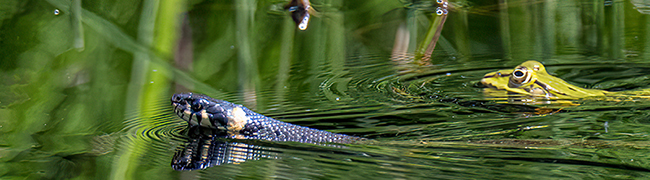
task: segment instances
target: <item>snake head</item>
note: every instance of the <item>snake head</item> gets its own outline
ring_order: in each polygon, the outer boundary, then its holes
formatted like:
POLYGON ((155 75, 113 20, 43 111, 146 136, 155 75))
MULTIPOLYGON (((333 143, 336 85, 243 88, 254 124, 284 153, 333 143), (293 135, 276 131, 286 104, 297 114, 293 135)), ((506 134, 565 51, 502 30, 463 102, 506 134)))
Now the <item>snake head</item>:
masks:
POLYGON ((174 94, 171 99, 172 105, 174 108, 174 112, 182 119, 188 122, 191 126, 195 126, 199 125, 204 127, 216 129, 227 130, 226 126, 228 122, 227 111, 228 108, 223 106, 228 104, 218 103, 221 100, 216 100, 204 95, 189 93, 182 93, 180 94, 174 94))

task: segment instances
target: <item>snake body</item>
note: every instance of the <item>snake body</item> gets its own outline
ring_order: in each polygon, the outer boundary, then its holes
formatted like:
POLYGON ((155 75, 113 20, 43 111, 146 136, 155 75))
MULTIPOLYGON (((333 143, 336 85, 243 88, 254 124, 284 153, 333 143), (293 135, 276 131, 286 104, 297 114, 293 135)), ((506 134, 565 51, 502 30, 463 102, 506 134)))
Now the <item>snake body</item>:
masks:
POLYGON ((222 100, 215 99, 205 95, 190 93, 182 93, 172 95, 171 101, 174 111, 180 118, 188 122, 190 127, 201 126, 218 130, 225 132, 228 137, 240 139, 256 139, 272 141, 291 141, 305 143, 351 143, 364 138, 329 132, 279 121, 274 119, 257 113, 241 105, 222 100))

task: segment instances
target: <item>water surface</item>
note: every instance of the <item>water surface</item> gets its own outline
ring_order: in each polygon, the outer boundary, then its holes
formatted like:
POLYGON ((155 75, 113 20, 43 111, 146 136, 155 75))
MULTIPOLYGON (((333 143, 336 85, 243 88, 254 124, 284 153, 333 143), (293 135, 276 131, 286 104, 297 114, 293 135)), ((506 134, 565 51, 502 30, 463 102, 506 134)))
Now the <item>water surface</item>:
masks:
POLYGON ((272 178, 289 179, 473 179, 550 178, 581 179, 643 178, 650 174, 649 158, 650 100, 643 98, 617 99, 584 99, 571 101, 578 106, 567 106, 560 103, 530 105, 485 97, 480 80, 486 72, 512 68, 530 58, 542 62, 550 73, 580 87, 622 91, 650 88, 650 18, 644 8, 649 4, 636 0, 609 2, 580 0, 564 1, 454 1, 431 61, 420 61, 415 54, 436 16, 434 2, 416 1, 374 0, 361 2, 339 1, 311 1, 318 14, 312 17, 307 31, 299 31, 280 1, 145 1, 133 0, 109 1, 52 0, 38 1, 10 0, 0 5, 0 55, 0 78, 0 174, 3 178, 56 179, 196 179, 272 178), (267 157, 192 171, 174 171, 170 165, 174 153, 189 141, 186 123, 172 113, 169 98, 175 92, 196 92, 244 105, 255 111, 286 122, 334 132, 366 137, 369 141, 339 146, 326 146, 288 142, 236 141, 272 153, 267 157))

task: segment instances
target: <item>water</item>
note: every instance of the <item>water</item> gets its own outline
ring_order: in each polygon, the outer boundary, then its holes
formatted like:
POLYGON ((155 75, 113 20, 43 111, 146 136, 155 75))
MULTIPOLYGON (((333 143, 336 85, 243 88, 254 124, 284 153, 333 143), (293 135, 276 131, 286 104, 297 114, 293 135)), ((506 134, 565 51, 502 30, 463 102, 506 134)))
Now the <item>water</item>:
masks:
POLYGON ((580 87, 624 91, 650 88, 650 63, 649 18, 643 9, 647 4, 640 1, 508 1, 502 6, 493 1, 451 2, 457 8, 450 11, 439 41, 430 61, 419 61, 414 54, 424 38, 436 8, 431 2, 410 2, 378 0, 360 2, 336 1, 311 1, 318 14, 311 16, 307 31, 299 31, 287 12, 283 11, 284 2, 266 1, 238 1, 234 2, 192 1, 164 2, 129 0, 88 2, 55 0, 37 1, 9 0, 0 4, 0 52, 3 56, 0 66, 0 173, 3 178, 54 179, 195 179, 273 178, 286 179, 507 179, 515 178, 614 179, 643 178, 649 176, 648 139, 650 101, 643 97, 615 99, 602 98, 573 100, 575 107, 559 103, 531 105, 485 97, 480 80, 485 73, 512 68, 529 58, 543 62, 550 73, 580 87), (169 100, 173 93, 190 91, 244 105, 257 112, 283 121, 328 131, 366 137, 369 141, 339 146, 218 139, 222 142, 245 144, 267 153, 265 157, 216 166, 197 171, 174 171, 170 165, 175 152, 187 145, 189 140, 186 123, 173 114, 169 100))

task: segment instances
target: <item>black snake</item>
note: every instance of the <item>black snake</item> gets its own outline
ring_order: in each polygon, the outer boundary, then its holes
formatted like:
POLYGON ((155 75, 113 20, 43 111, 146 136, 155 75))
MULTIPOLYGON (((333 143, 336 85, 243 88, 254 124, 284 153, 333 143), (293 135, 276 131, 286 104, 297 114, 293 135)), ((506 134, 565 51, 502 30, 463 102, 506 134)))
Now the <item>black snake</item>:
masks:
POLYGON ((306 127, 283 122, 254 112, 243 106, 222 100, 214 99, 206 95, 189 93, 181 93, 172 96, 171 101, 175 112, 179 117, 188 122, 190 127, 201 126, 226 132, 226 135, 231 138, 242 139, 258 139, 272 141, 291 141, 305 143, 349 143, 363 139, 363 138, 341 134, 333 133, 306 127))

